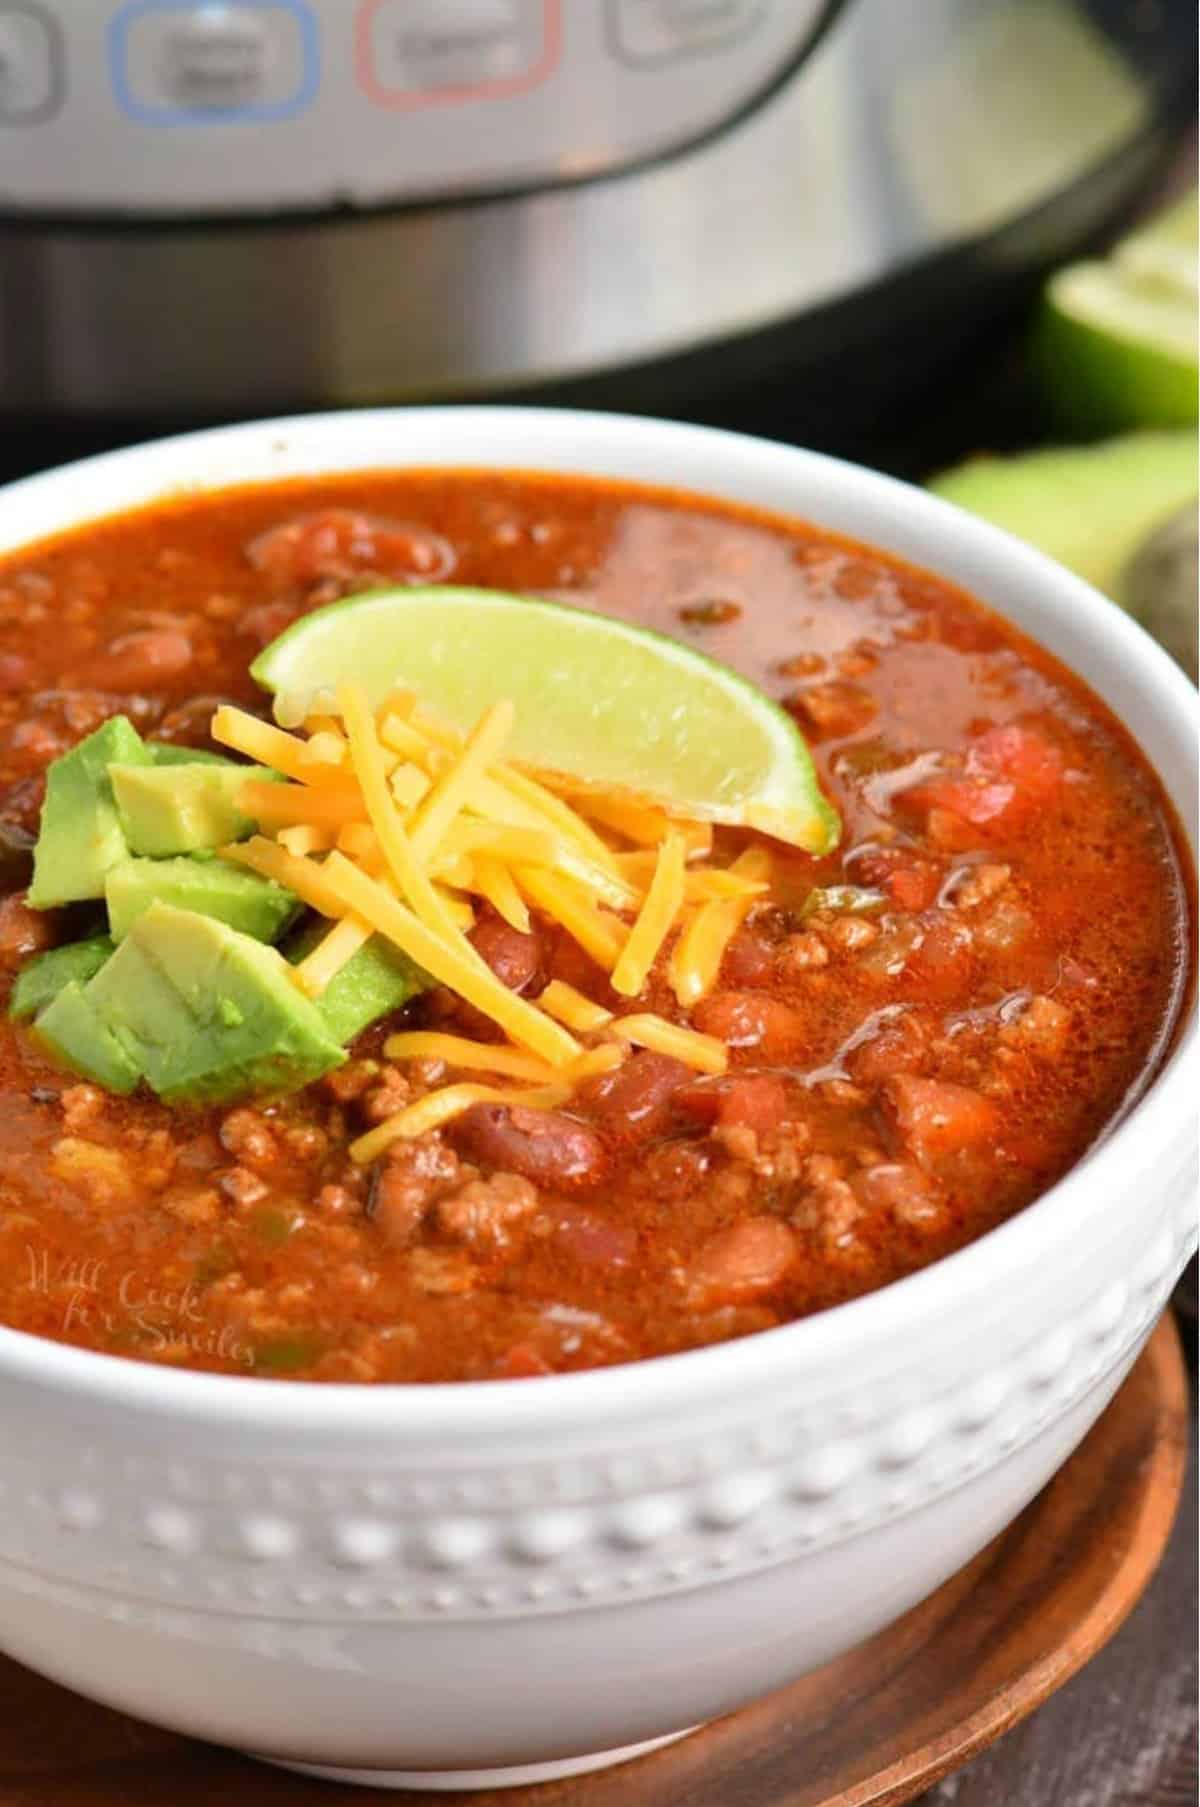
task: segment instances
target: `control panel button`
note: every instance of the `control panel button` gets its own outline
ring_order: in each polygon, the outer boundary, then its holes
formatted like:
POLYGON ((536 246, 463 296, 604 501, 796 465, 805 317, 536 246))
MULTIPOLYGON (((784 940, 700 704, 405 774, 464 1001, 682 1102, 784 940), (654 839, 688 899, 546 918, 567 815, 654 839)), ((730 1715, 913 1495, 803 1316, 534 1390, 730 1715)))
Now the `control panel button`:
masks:
POLYGON ((764 0, 607 0, 610 36, 615 51, 624 60, 636 64, 662 63, 723 48, 744 39, 764 17, 764 0))
POLYGON ((377 105, 417 106, 513 94, 535 85, 549 74, 558 60, 561 36, 561 0, 364 0, 358 23, 358 53, 360 84, 377 105))
POLYGON ((179 0, 136 0, 119 14, 113 29, 114 80, 123 109, 137 120, 152 124, 261 122, 294 116, 313 99, 318 81, 317 33, 314 19, 301 0, 243 0, 243 4, 189 4, 179 0))
POLYGON ((64 97, 64 65, 62 39, 57 24, 39 5, 0 5, 0 125, 37 124, 49 118, 57 111, 64 97))

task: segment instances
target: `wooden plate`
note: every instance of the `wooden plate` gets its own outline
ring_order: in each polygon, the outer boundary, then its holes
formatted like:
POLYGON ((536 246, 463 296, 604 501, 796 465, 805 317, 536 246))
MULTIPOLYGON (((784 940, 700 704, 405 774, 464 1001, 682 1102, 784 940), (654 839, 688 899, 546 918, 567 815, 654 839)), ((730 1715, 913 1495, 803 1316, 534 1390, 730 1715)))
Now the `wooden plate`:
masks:
POLYGON ((0 1807, 286 1807, 445 1807, 468 1799, 474 1807, 862 1807, 900 1807, 1030 1713, 1104 1645, 1137 1601, 1161 1557, 1180 1498, 1187 1448, 1187 1383, 1176 1330, 1165 1319, 1121 1392, 1075 1456, 1010 1529, 928 1601, 860 1649, 736 1715, 628 1766, 554 1784, 473 1795, 399 1794, 303 1780, 103 1710, 0 1658, 0 1807))

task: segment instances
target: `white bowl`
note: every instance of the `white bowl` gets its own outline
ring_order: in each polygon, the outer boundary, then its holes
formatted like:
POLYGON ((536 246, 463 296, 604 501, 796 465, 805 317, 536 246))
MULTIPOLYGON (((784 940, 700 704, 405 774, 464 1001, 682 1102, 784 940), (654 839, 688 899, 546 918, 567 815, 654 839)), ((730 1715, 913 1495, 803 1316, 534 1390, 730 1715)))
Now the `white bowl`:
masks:
MULTIPOLYGON (((377 1388, 276 1383, 163 1370, 0 1331, 0 1415, 7 1431, 0 1500, 0 1644, 14 1657, 91 1697, 161 1724, 280 1761, 371 1781, 456 1786, 548 1776, 596 1765, 736 1707, 863 1640, 936 1588, 1014 1517, 1081 1440, 1136 1358, 1194 1244, 1196 1036, 1191 1026, 1134 1112, 1050 1194, 962 1252, 876 1294, 789 1327, 687 1355, 533 1383, 377 1388)), ((663 481, 793 514, 894 551, 967 587, 1072 665, 1121 716, 1158 770, 1185 823, 1195 822, 1197 696, 1164 654, 1116 608, 1043 557, 942 502, 873 473, 793 449, 689 426, 575 413, 459 408, 331 415, 208 432, 96 459, 0 493, 0 551, 179 490, 293 475, 413 464, 540 468, 663 481)))

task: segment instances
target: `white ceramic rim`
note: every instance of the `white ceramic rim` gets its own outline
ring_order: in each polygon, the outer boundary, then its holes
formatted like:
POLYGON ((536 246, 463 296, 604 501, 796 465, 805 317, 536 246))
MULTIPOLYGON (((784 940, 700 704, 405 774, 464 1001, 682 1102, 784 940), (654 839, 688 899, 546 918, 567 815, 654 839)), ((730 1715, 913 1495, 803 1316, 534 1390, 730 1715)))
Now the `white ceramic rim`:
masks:
MULTIPOLYGON (((149 502, 271 479, 393 467, 569 471, 673 486, 821 524, 827 507, 838 534, 889 550, 985 597, 1002 575, 1052 604, 1044 644, 1074 665, 1087 635, 1103 637, 1130 677, 1130 692, 1191 745, 1189 805, 1174 799, 1193 849, 1200 698, 1169 657, 1129 618, 1085 583, 1015 538, 908 484, 828 456, 721 430, 624 415, 541 409, 448 406, 300 416, 201 431, 83 460, 0 489, 0 554, 149 502)), ((879 1291, 778 1329, 704 1349, 516 1385, 488 1381, 405 1386, 278 1381, 173 1369, 71 1347, 0 1326, 0 1371, 98 1409, 129 1408, 199 1424, 342 1439, 434 1436, 441 1445, 529 1433, 552 1440, 579 1430, 679 1415, 698 1399, 748 1395, 786 1375, 837 1373, 865 1342, 903 1347, 920 1326, 953 1311, 958 1296, 1035 1268, 1086 1231, 1101 1166, 1104 1190, 1116 1193, 1142 1169, 1141 1147, 1165 1147, 1200 1095, 1200 1045, 1194 1008, 1156 1080, 1124 1121, 1059 1183, 1011 1219, 963 1249, 879 1291)))

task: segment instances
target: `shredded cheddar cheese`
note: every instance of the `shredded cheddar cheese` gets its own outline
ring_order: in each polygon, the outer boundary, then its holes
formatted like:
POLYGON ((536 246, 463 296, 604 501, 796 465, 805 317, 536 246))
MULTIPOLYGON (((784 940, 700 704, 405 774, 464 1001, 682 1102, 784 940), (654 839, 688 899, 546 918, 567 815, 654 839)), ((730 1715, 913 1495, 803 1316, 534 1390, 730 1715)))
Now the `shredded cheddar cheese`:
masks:
POLYGON ((363 687, 344 682, 338 686, 338 700, 346 726, 355 771, 361 785, 367 812, 394 880, 411 908, 431 930, 452 940, 459 926, 411 845, 388 785, 386 770, 373 716, 363 687))
POLYGON ((574 842, 585 857, 602 869, 612 870, 612 852, 575 810, 530 776, 506 765, 500 772, 500 781, 518 800, 522 801, 556 827, 570 842, 574 842))
POLYGON ((332 981, 350 960, 371 938, 373 931, 367 923, 348 915, 335 925, 317 946, 294 969, 295 980, 306 995, 316 999, 322 996, 332 981))
POLYGON ((382 850, 374 830, 366 823, 360 821, 346 825, 341 829, 336 838, 337 849, 345 853, 367 869, 375 872, 383 866, 382 850))
POLYGON ((431 787, 431 780, 415 763, 406 762, 397 766, 390 778, 392 794, 397 806, 403 810, 413 810, 428 793, 431 787))
POLYGON ((509 868, 498 858, 481 852, 474 860, 475 887, 501 918, 519 932, 528 933, 531 926, 529 911, 509 868))
POLYGON ((343 854, 332 853, 321 867, 319 887, 309 886, 336 900, 336 913, 357 913, 436 980, 448 986, 506 1030, 514 1041, 558 1067, 568 1065, 581 1049, 572 1036, 560 1025, 503 985, 456 930, 452 939, 443 939, 377 882, 353 867, 343 854))
POLYGON ((328 851, 334 843, 332 831, 307 823, 279 829, 277 840, 287 851, 299 855, 328 851))
POLYGON ((553 979, 540 995, 539 1004, 542 1009, 577 1033, 590 1033, 603 1028, 613 1020, 613 1013, 595 1002, 564 981, 553 979))
MULTIPOLYGON (((670 967, 671 984, 680 1006, 689 1009, 714 987, 727 946, 749 912, 755 900, 752 895, 714 900, 699 908, 681 933, 673 952, 670 967)), ((769 880, 771 859, 763 848, 754 847, 746 850, 734 863, 730 873, 765 887, 769 880)))
POLYGON ((562 874, 519 865, 515 874, 518 884, 532 902, 565 927, 572 936, 596 962, 607 970, 612 970, 620 956, 625 932, 620 920, 597 906, 594 900, 571 879, 562 874))
POLYGON ((643 989, 651 969, 683 906, 685 861, 682 837, 670 830, 663 842, 650 886, 638 917, 612 972, 612 987, 624 996, 637 997, 643 989))
POLYGON ((316 768, 305 761, 306 742, 231 705, 221 705, 215 712, 210 729, 211 737, 219 743, 302 782, 312 779, 316 768))
POLYGON ((305 995, 317 999, 376 934, 503 1031, 504 1042, 425 1030, 396 1032, 384 1044, 388 1059, 443 1062, 448 1079, 353 1143, 352 1159, 367 1165, 395 1142, 426 1135, 481 1101, 553 1110, 587 1080, 617 1070, 636 1046, 667 1055, 706 1075, 726 1072, 730 1053, 722 1042, 646 1010, 614 1011, 558 978, 532 1000, 506 987, 467 936, 481 902, 521 934, 532 931, 531 907, 556 924, 606 973, 620 998, 638 999, 671 943, 665 971, 685 1012, 713 988, 730 939, 771 884, 771 860, 764 846, 751 846, 729 865, 714 864, 711 823, 673 818, 657 804, 502 760, 515 723, 511 704, 501 698, 465 734, 426 710, 412 693, 397 689, 374 711, 362 686, 344 683, 321 696, 293 733, 228 705, 215 711, 213 738, 256 761, 238 792, 238 805, 260 828, 254 838, 222 849, 223 856, 286 887, 330 926, 292 973, 305 995))
POLYGON ((365 813, 361 790, 356 781, 339 776, 318 787, 248 780, 237 793, 238 806, 264 829, 277 830, 284 827, 309 825, 336 829, 361 821, 365 813))
POLYGON ((430 744, 428 738, 422 734, 406 719, 398 713, 387 713, 382 718, 379 728, 379 737, 385 747, 421 768, 428 769, 430 757, 430 744))
POLYGON ((411 849, 418 859, 428 860, 436 850, 468 798, 473 781, 493 764, 513 727, 514 713, 511 702, 498 702, 488 710, 468 737, 460 755, 438 778, 416 814, 411 830, 411 849))
POLYGON ((443 1061, 452 1067, 493 1073, 548 1084, 555 1082, 557 1070, 537 1057, 499 1044, 479 1042, 453 1034, 419 1031, 397 1033, 387 1039, 384 1050, 388 1059, 427 1059, 443 1061))
POLYGON ((342 735, 330 730, 322 730, 311 734, 301 756, 302 765, 309 766, 341 767, 345 760, 348 748, 342 735))
POLYGON ((609 1026, 608 1033, 615 1037, 672 1057, 705 1073, 720 1074, 726 1071, 728 1064, 728 1049, 717 1038, 671 1024, 655 1014, 646 1013, 615 1017, 609 1026))
POLYGON ((574 1085, 578 1085, 586 1079, 611 1072, 622 1065, 627 1056, 628 1049, 622 1044, 611 1042, 589 1050, 577 1057, 569 1070, 569 1077, 574 1085))
POLYGON ((542 830, 516 828, 468 818, 455 822, 443 838, 442 847, 461 853, 483 852, 502 861, 553 867, 558 863, 561 845, 551 833, 542 830))

